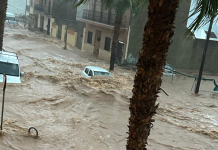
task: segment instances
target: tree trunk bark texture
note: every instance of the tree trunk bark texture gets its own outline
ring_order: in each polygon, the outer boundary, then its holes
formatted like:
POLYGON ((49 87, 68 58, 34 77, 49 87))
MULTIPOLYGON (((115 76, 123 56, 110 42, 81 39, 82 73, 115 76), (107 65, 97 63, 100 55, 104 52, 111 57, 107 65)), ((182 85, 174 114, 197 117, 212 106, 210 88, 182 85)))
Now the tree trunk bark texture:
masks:
POLYGON ((0 52, 3 48, 3 42, 4 28, 6 14, 7 6, 7 0, 0 0, 0 52))
POLYGON ((121 24, 122 26, 123 15, 122 15, 118 13, 116 13, 115 23, 114 27, 114 31, 112 44, 111 51, 110 66, 110 70, 114 70, 114 65, 116 57, 117 50, 119 39, 121 24))
POLYGON ((162 81, 162 68, 166 62, 166 54, 171 43, 171 39, 174 34, 174 23, 175 17, 179 3, 179 0, 149 0, 150 4, 148 10, 148 20, 144 28, 143 45, 142 49, 139 55, 139 59, 137 65, 137 71, 134 82, 133 95, 130 101, 130 108, 129 129, 126 148, 128 150, 147 150, 146 146, 147 144, 147 139, 150 134, 150 130, 153 126, 152 122, 155 120, 151 118, 156 114, 156 109, 158 108, 158 104, 156 102, 162 81))

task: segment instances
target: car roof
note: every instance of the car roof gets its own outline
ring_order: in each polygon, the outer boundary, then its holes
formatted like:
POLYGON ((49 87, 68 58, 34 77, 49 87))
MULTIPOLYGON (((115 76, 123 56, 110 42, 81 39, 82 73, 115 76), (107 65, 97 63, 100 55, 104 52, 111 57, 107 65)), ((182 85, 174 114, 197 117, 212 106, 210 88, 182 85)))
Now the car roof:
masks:
POLYGON ((6 16, 9 17, 15 17, 15 15, 11 13, 6 12, 6 16))
POLYGON ((8 55, 13 56, 17 56, 17 54, 12 52, 2 51, 0 51, 0 54, 8 55))
POLYGON ((86 66, 86 68, 88 68, 94 71, 108 72, 106 69, 94 66, 86 66))
POLYGON ((18 64, 18 58, 16 53, 7 52, 3 51, 0 51, 0 62, 6 62, 16 64, 18 64))

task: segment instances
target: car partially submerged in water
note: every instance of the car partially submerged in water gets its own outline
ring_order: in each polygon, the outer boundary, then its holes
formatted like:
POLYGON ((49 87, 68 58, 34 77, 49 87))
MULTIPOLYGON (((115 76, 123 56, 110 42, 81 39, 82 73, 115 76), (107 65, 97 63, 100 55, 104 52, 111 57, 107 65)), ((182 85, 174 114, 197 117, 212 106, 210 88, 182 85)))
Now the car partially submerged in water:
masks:
POLYGON ((17 54, 15 53, 7 52, 2 50, 1 52, 0 50, 0 82, 2 82, 4 81, 3 76, 4 73, 7 77, 7 83, 21 83, 21 76, 25 74, 24 73, 20 71, 20 68, 17 54))
POLYGON ((106 69, 94 66, 86 66, 84 70, 82 71, 81 76, 87 78, 101 77, 105 76, 103 77, 112 77, 112 74, 106 70, 106 69))

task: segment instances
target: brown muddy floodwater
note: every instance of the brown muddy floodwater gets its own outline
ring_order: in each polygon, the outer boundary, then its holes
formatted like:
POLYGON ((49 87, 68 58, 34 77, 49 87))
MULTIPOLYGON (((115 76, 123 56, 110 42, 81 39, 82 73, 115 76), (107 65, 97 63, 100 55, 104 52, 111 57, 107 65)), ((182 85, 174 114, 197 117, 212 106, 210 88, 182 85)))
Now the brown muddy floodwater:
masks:
MULTIPOLYGON (((70 48, 67 51, 62 49, 63 43, 57 39, 42 34, 38 32, 32 32, 17 26, 6 26, 4 38, 4 49, 18 54, 22 71, 26 73, 22 80, 22 84, 12 85, 8 85, 6 91, 4 124, 4 128, 7 133, 0 137, 0 149, 3 150, 13 149, 18 150, 125 150, 128 127, 127 129, 129 114, 129 100, 131 93, 133 82, 134 72, 117 67, 112 79, 85 79, 80 77, 81 72, 86 65, 93 65, 109 69, 109 64, 75 48, 70 48), (37 127, 40 136, 36 139, 28 135, 27 131, 30 126, 37 127)), ((218 94, 212 91, 214 86, 212 82, 202 82, 201 93, 197 96, 191 94, 190 90, 194 79, 176 75, 172 84, 171 77, 163 77, 163 87, 170 96, 161 93, 158 101, 160 104, 154 125, 150 135, 148 149, 153 150, 204 150, 216 150, 218 146, 218 103, 218 94)), ((218 80, 216 76, 207 76, 210 78, 214 78, 218 80)))

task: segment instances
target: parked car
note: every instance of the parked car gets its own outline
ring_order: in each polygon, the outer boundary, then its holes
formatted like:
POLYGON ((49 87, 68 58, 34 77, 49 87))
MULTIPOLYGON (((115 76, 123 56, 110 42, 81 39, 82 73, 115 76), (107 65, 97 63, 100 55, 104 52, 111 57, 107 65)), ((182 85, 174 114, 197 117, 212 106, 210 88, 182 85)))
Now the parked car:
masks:
POLYGON ((166 64, 163 68, 163 75, 167 75, 171 76, 176 74, 176 70, 169 64, 166 64))
POLYGON ((10 25, 11 24, 15 24, 15 25, 19 23, 15 20, 9 20, 10 25))
POLYGON ((7 76, 7 83, 21 83, 21 79, 20 79, 23 74, 24 76, 24 73, 20 71, 20 68, 18 58, 16 53, 13 53, 4 51, 0 51, 0 82, 3 82, 3 74, 6 74, 7 76))
POLYGON ((99 67, 93 66, 86 66, 84 70, 82 71, 81 76, 87 78, 91 78, 95 76, 110 76, 111 78, 112 74, 105 69, 99 67))

